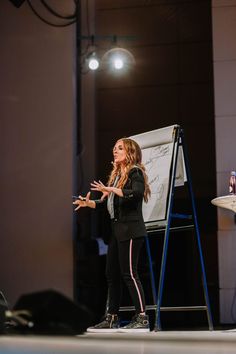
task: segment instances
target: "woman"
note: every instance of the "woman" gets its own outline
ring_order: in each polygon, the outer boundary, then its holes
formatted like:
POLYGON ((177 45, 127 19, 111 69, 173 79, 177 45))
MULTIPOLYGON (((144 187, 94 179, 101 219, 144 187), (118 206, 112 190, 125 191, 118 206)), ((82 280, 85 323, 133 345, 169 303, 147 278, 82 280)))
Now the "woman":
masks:
POLYGON ((145 312, 145 302, 143 288, 138 276, 137 269, 139 256, 146 232, 145 226, 142 213, 142 207, 143 199, 146 203, 150 195, 150 191, 144 166, 142 164, 142 155, 140 147, 134 140, 127 138, 123 138, 117 141, 113 149, 114 162, 107 187, 100 181, 91 183, 91 190, 102 192, 102 196, 100 200, 90 200, 90 191, 85 198, 81 197, 72 204, 78 205, 75 211, 82 207, 99 208, 103 206, 105 201, 107 201, 107 207, 110 215, 112 234, 108 246, 106 273, 108 284, 109 295, 107 315, 104 321, 86 330, 89 332, 109 332, 113 331, 131 332, 136 331, 141 332, 145 332, 149 331, 149 324, 148 317, 145 312), (119 328, 118 312, 119 312, 121 292, 121 275, 127 286, 132 300, 135 307, 136 313, 131 322, 126 326, 119 328))

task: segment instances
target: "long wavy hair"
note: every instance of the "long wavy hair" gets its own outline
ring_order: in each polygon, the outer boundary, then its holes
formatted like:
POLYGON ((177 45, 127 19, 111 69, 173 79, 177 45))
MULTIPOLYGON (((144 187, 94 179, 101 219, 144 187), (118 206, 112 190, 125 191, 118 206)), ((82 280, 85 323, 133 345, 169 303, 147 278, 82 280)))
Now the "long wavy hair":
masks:
POLYGON ((129 172, 133 167, 137 167, 142 170, 144 181, 145 188, 144 193, 144 201, 147 202, 151 194, 151 191, 148 182, 148 178, 145 169, 144 165, 142 163, 142 152, 140 146, 133 140, 129 138, 122 138, 117 141, 123 141, 124 147, 126 154, 125 167, 121 169, 121 165, 114 163, 113 168, 110 174, 108 181, 108 186, 113 185, 116 177, 119 176, 119 180, 117 186, 119 188, 123 188, 128 179, 129 172))

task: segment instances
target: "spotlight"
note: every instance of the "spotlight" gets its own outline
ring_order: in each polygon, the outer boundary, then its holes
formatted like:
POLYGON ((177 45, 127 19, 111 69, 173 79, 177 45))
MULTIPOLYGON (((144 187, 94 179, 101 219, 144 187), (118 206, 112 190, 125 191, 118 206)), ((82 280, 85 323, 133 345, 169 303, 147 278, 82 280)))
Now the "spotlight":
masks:
POLYGON ((91 70, 97 70, 99 66, 99 63, 97 59, 96 58, 92 58, 89 60, 89 64, 88 65, 91 70))
POLYGON ((126 69, 131 67, 135 64, 135 60, 134 57, 131 52, 123 48, 116 47, 109 50, 105 53, 102 59, 102 62, 108 65, 112 69, 119 70, 126 69))
POLYGON ((100 64, 95 52, 94 52, 90 54, 89 54, 87 58, 88 65, 89 69, 94 71, 98 69, 100 64))
POLYGON ((124 67, 124 63, 122 59, 123 58, 116 57, 118 58, 113 58, 113 64, 115 69, 118 70, 122 69, 124 67))

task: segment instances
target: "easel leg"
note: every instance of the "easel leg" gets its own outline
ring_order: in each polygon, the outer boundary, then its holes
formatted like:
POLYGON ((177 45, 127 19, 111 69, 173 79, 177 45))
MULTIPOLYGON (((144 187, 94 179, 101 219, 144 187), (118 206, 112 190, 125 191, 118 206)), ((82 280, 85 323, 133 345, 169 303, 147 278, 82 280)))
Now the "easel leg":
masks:
POLYGON ((207 316, 208 320, 209 330, 213 330, 213 323, 211 311, 210 306, 209 297, 208 293, 206 276, 204 263, 201 244, 200 237, 199 227, 198 225, 197 216, 194 198, 190 173, 189 164, 185 145, 184 144, 183 139, 182 141, 183 151, 185 162, 186 171, 188 183, 189 195, 190 193, 192 207, 194 222, 198 248, 200 259, 201 268, 202 274, 202 278, 203 286, 205 301, 207 309, 207 316))

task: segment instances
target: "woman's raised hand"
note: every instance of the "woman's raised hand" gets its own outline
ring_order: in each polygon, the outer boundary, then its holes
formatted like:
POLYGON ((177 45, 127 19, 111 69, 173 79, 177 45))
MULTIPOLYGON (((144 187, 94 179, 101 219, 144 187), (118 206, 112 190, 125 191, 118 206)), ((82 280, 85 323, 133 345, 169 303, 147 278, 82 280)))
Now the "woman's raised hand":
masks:
POLYGON ((109 187, 105 186, 99 179, 98 183, 97 181, 95 181, 92 183, 91 184, 92 187, 91 190, 98 191, 102 193, 101 201, 102 200, 104 200, 112 191, 112 187, 109 187))
POLYGON ((79 196, 79 198, 72 203, 75 205, 79 205, 73 210, 77 211, 79 208, 84 207, 91 207, 91 203, 92 201, 90 200, 90 196, 91 192, 88 192, 85 198, 81 196, 79 196))
POLYGON ((102 192, 102 193, 106 191, 105 189, 106 187, 101 181, 97 182, 98 181, 93 181, 93 182, 89 184, 92 186, 91 190, 102 192))

